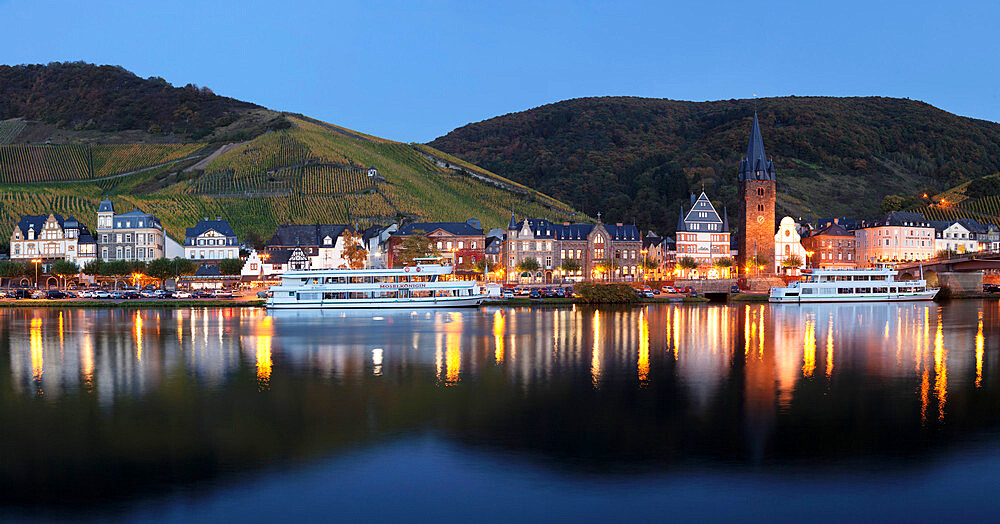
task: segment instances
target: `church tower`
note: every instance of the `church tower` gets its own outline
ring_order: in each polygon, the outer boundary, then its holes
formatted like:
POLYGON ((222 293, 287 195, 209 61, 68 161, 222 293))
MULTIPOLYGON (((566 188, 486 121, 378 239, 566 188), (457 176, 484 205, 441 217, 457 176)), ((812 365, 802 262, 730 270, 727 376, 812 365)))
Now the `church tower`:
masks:
POLYGON ((740 276, 771 275, 775 273, 774 259, 775 255, 775 204, 776 194, 774 165, 766 157, 758 119, 755 111, 745 158, 740 163, 738 176, 740 217, 742 230, 738 247, 738 267, 740 276), (763 270, 747 270, 747 261, 752 260, 755 254, 768 261, 763 270))

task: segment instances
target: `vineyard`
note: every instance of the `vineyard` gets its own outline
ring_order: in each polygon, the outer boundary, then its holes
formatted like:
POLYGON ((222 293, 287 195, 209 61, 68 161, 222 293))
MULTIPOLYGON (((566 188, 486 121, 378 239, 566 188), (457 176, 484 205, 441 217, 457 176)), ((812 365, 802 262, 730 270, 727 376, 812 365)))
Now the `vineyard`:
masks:
POLYGON ((27 125, 25 121, 20 119, 10 119, 8 120, 0 121, 0 145, 11 144, 25 127, 27 125))
POLYGON ((206 216, 226 218, 241 238, 252 231, 267 239, 278 225, 288 223, 350 223, 362 227, 393 222, 404 218, 433 221, 463 221, 476 216, 486 228, 506 225, 512 209, 518 214, 560 220, 590 220, 564 204, 519 185, 504 186, 471 176, 469 172, 506 183, 502 178, 470 165, 456 169, 443 166, 433 158, 444 158, 443 153, 370 136, 289 116, 292 128, 267 132, 225 151, 198 170, 183 170, 195 162, 173 163, 211 150, 203 144, 129 145, 0 145, 0 221, 7 236, 21 215, 51 213, 75 214, 83 223, 93 228, 97 204, 103 197, 111 198, 120 213, 136 208, 158 216, 171 238, 182 241, 184 230, 206 216), (376 166, 379 176, 368 176, 368 166, 376 166))
POLYGON ((931 205, 922 207, 918 211, 923 213, 928 220, 944 220, 973 219, 983 223, 989 223, 1000 226, 1000 196, 989 196, 965 200, 961 204, 944 206, 938 205, 931 205))
POLYGON ((125 173, 183 159, 202 149, 203 144, 131 144, 127 145, 0 145, 0 183, 25 184, 95 179, 125 173))

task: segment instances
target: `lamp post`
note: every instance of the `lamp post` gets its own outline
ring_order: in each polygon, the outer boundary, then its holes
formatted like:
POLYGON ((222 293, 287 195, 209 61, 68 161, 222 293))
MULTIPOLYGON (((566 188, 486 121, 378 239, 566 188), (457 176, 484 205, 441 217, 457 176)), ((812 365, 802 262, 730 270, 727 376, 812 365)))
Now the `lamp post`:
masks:
POLYGON ((31 261, 35 266, 35 280, 34 285, 35 289, 38 289, 38 275, 39 265, 42 261, 41 259, 35 258, 37 259, 32 259, 31 261))
POLYGON ((806 257, 807 255, 806 263, 806 267, 809 268, 811 267, 811 259, 814 253, 814 251, 805 251, 806 257))
POLYGON ((647 276, 646 274, 648 261, 647 260, 647 254, 648 250, 642 248, 641 253, 643 256, 643 264, 641 268, 641 272, 643 279, 643 284, 645 287, 647 280, 647 276))

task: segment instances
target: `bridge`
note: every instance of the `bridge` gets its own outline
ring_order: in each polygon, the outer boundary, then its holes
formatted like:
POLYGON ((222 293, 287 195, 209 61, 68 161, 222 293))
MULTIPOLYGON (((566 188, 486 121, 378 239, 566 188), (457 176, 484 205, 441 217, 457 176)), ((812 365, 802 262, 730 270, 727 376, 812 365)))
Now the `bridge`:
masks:
POLYGON ((972 253, 952 257, 931 259, 920 262, 903 262, 896 265, 899 280, 916 280, 922 277, 927 280, 928 287, 948 286, 955 293, 982 293, 984 272, 995 273, 1000 272, 1000 253, 972 253))

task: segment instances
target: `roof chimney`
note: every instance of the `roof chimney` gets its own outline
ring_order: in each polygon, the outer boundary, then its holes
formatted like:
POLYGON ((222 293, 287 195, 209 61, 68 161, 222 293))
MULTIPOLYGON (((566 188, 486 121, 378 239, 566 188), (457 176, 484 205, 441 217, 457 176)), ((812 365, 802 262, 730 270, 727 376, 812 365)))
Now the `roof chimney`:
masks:
POLYGON ((216 216, 216 220, 215 218, 216 221, 221 221, 221 217, 220 216, 216 216))
POLYGON ((839 218, 834 218, 833 222, 834 224, 838 224, 839 226, 839 218))
POLYGON ((616 223, 616 226, 621 227, 623 226, 623 223, 616 223))

